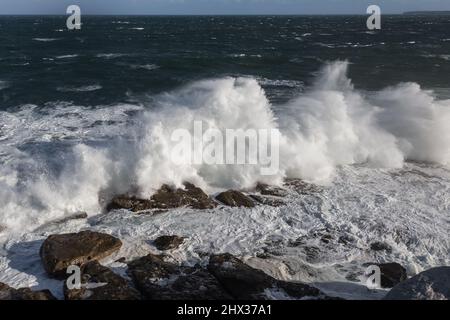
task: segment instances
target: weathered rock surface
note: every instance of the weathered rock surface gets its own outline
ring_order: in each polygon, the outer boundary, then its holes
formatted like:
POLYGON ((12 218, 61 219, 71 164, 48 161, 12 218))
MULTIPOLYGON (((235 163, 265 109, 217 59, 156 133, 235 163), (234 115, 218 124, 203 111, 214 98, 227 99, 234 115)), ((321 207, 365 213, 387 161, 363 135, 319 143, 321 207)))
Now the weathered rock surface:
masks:
POLYGON ((3 283, 0 283, 0 300, 56 300, 49 290, 33 291, 29 288, 25 288, 15 289, 3 283))
POLYGON ((196 209, 210 209, 216 207, 217 205, 203 190, 189 183, 184 184, 185 189, 175 189, 171 188, 167 185, 163 185, 150 199, 140 199, 132 196, 123 195, 113 198, 106 208, 109 211, 117 209, 126 209, 135 212, 157 209, 169 209, 181 207, 190 207, 196 209))
POLYGON ((249 207, 247 208, 255 207, 255 203, 254 202, 251 198, 238 191, 233 190, 229 190, 224 192, 223 192, 216 196, 216 199, 222 203, 228 206, 235 207, 249 207))
POLYGON ((226 299, 232 299, 224 290, 217 280, 207 271, 198 267, 191 268, 178 266, 172 263, 166 262, 159 256, 150 254, 129 263, 128 272, 136 286, 142 293, 146 299, 157 300, 194 300, 203 299, 207 300, 226 299))
POLYGON ((64 282, 64 291, 65 299, 70 300, 137 300, 141 299, 141 295, 127 280, 116 274, 108 268, 100 264, 96 261, 91 261, 81 267, 82 285, 80 289, 68 289, 67 284, 64 282))
POLYGON ((168 236, 161 236, 154 240, 154 244, 158 250, 164 251, 165 250, 169 250, 178 248, 184 241, 184 239, 185 238, 174 235, 171 236, 167 235, 168 236))
POLYGON ((405 281, 398 284, 385 296, 384 300, 450 300, 450 267, 438 267, 423 272, 405 281))
POLYGON ((307 298, 326 299, 327 297, 318 289, 305 284, 281 281, 274 278, 264 273, 263 271, 252 268, 230 254, 212 255, 209 262, 208 269, 219 281, 226 290, 235 298, 241 300, 268 299, 272 292, 277 292, 284 291, 285 296, 296 299, 307 298))
POLYGON ((82 265, 92 260, 96 260, 104 258, 119 250, 122 244, 120 240, 110 235, 91 231, 84 231, 77 233, 52 235, 47 238, 42 245, 40 251, 40 255, 45 269, 51 276, 65 278, 67 267, 71 265, 82 265))

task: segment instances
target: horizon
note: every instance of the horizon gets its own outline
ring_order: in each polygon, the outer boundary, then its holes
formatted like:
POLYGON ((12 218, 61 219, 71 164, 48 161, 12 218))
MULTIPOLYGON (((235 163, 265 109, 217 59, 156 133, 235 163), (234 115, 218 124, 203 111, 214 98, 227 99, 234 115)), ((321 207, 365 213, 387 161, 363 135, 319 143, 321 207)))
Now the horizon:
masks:
POLYGON ((109 15, 170 16, 184 15, 188 16, 209 15, 343 15, 366 15, 366 10, 369 5, 379 5, 383 14, 402 14, 406 12, 425 11, 450 11, 450 2, 445 0, 411 0, 406 2, 401 0, 380 0, 376 1, 366 0, 322 0, 318 1, 310 0, 129 0, 35 0, 0 0, 0 15, 65 15, 68 5, 79 5, 84 15, 109 15))

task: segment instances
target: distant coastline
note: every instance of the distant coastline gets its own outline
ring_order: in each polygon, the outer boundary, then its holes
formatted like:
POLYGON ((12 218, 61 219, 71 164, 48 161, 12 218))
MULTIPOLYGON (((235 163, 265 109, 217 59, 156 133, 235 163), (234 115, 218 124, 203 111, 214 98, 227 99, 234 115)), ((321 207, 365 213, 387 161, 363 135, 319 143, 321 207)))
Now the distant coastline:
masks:
POLYGON ((407 15, 450 15, 450 11, 412 11, 408 12, 405 12, 402 14, 407 15))

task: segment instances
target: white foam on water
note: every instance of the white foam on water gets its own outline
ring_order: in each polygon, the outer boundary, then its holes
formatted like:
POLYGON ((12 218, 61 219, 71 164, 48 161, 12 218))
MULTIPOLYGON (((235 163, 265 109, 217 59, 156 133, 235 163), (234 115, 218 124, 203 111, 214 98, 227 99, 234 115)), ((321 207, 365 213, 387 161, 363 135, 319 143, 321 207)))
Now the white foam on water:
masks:
POLYGON ((180 89, 153 97, 150 107, 124 105, 92 109, 64 104, 43 110, 27 105, 17 111, 0 111, 0 182, 1 224, 7 228, 0 234, 7 253, 0 260, 0 280, 16 285, 51 284, 38 267, 29 265, 38 255, 39 242, 49 233, 75 231, 86 228, 109 232, 120 237, 125 244, 121 254, 132 257, 154 250, 147 242, 157 235, 171 233, 189 237, 189 243, 175 255, 181 261, 195 262, 202 258, 200 252, 230 252, 282 279, 327 283, 334 281, 348 281, 346 277, 361 270, 361 263, 386 260, 401 262, 412 273, 431 266, 449 264, 448 214, 449 210, 450 165, 450 100, 438 100, 431 91, 424 90, 416 83, 405 83, 366 95, 356 90, 347 76, 348 62, 336 62, 325 65, 315 84, 287 104, 272 106, 257 80, 249 78, 226 78, 198 81, 180 89), (280 185, 285 178, 297 178, 324 186, 324 191, 310 195, 297 194, 293 189, 287 200, 288 205, 280 208, 258 207, 254 209, 222 208, 200 212, 180 208, 154 217, 121 212, 100 215, 99 194, 118 194, 137 186, 142 196, 148 196, 163 183, 179 185, 188 180, 211 192, 226 188, 251 188, 257 181, 280 185), (173 130, 182 128, 193 132, 192 122, 202 120, 205 128, 230 129, 279 129, 281 133, 280 148, 280 170, 275 176, 261 176, 260 166, 180 165, 171 163, 170 151, 175 142, 170 139, 173 130), (29 154, 27 147, 40 144, 57 148, 56 142, 69 142, 70 148, 58 162, 62 167, 56 175, 44 161, 29 154), (93 217, 87 222, 71 222, 55 227, 45 226, 51 221, 83 210, 93 217), (375 253, 369 250, 369 243, 383 240, 393 248, 391 253, 375 253), (318 234, 324 230, 331 234, 333 240, 329 245, 320 241, 318 234), (256 253, 279 252, 265 260, 255 258, 256 253), (130 115, 135 111, 140 112, 138 117, 130 115), (406 161, 417 161, 423 164, 411 164, 406 161))
POLYGON ((34 38, 31 40, 42 42, 50 42, 59 40, 61 39, 53 38, 34 38))

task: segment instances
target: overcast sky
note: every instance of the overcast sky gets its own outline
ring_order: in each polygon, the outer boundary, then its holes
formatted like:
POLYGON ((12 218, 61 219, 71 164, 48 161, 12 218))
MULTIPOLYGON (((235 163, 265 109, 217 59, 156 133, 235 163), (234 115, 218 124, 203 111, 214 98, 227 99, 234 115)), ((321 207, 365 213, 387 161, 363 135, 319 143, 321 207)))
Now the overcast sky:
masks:
POLYGON ((450 10, 450 0, 0 0, 0 14, 65 14, 65 10, 69 4, 78 4, 84 14, 342 14, 346 13, 359 14, 364 14, 369 4, 378 4, 384 13, 400 13, 405 11, 426 10, 450 10))

